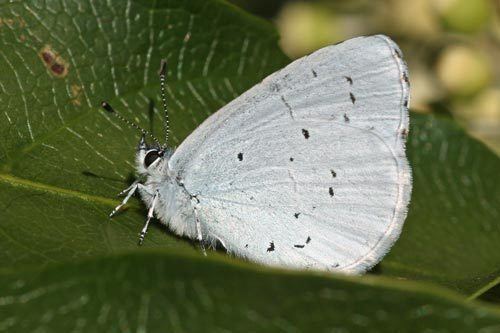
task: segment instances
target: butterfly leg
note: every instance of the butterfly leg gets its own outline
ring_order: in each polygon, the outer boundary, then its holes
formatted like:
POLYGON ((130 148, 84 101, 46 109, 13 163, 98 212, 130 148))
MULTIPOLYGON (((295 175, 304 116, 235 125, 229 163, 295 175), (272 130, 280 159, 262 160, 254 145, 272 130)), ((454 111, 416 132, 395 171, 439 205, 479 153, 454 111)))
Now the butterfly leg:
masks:
POLYGON ((139 245, 142 245, 144 241, 145 235, 146 235, 149 224, 150 221, 154 214, 154 209, 157 203, 159 197, 159 193, 160 192, 156 191, 153 198, 152 203, 148 211, 148 213, 146 221, 140 233, 139 241, 139 245))
POLYGON ((119 196, 117 197, 124 195, 130 191, 131 190, 138 185, 139 181, 137 180, 135 181, 128 187, 116 195, 119 196))
POLYGON ((195 221, 196 225, 197 239, 199 241, 201 250, 202 250, 203 255, 207 256, 206 251, 203 243, 203 239, 201 229, 201 225, 196 208, 194 208, 195 221))
POLYGON ((127 193, 127 194, 121 203, 113 209, 113 210, 109 215, 110 218, 114 216, 119 210, 120 208, 124 206, 135 192, 137 190, 139 183, 140 182, 136 181, 126 189, 118 194, 121 195, 127 193))
MULTIPOLYGON (((228 252, 227 248, 224 242, 220 237, 216 236, 215 237, 216 240, 219 244, 218 245, 222 246, 222 247, 226 253, 228 252)), ((221 248, 217 246, 217 243, 214 245, 214 249, 221 248)))

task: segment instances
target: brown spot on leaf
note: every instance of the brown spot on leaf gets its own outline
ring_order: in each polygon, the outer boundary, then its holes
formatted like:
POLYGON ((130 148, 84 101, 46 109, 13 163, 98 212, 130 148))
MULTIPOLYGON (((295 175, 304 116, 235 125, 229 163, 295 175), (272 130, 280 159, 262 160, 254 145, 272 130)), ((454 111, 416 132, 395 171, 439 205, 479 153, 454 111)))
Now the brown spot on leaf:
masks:
POLYGON ((72 84, 71 87, 72 100, 71 101, 74 105, 79 106, 81 105, 81 99, 82 87, 76 84, 72 84))
POLYGON ((64 78, 68 73, 68 64, 58 53, 54 51, 50 45, 45 45, 39 53, 39 55, 43 62, 46 67, 53 76, 57 78, 64 78))
POLYGON ((52 54, 47 52, 43 52, 42 51, 41 56, 43 60, 46 64, 50 64, 53 60, 52 54))
POLYGON ((26 26, 26 21, 20 16, 15 15, 17 16, 9 17, 0 17, 0 28, 4 27, 2 26, 7 26, 12 29, 21 28, 25 28, 26 26))
POLYGON ((62 75, 65 69, 66 68, 62 65, 58 63, 55 63, 50 66, 51 70, 57 75, 62 75))
POLYGON ((9 28, 12 28, 14 25, 14 19, 10 18, 4 18, 3 21, 8 27, 9 25, 9 28))

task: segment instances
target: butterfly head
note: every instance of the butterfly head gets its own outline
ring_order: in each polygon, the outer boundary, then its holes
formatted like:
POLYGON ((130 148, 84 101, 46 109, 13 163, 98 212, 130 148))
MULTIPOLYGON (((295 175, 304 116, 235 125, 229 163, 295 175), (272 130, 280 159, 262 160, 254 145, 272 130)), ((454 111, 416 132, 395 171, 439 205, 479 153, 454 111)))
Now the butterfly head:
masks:
POLYGON ((139 131, 143 134, 138 146, 136 156, 136 170, 139 176, 148 178, 149 177, 160 179, 164 173, 164 170, 168 170, 168 160, 173 153, 172 149, 167 148, 167 144, 169 135, 169 124, 166 100, 165 86, 166 66, 166 61, 162 59, 159 73, 161 93, 164 115, 164 124, 165 139, 164 144, 161 144, 159 140, 151 133, 144 129, 134 122, 127 119, 113 109, 110 104, 105 101, 101 102, 101 106, 104 110, 118 118, 121 121, 131 127, 139 131), (154 141, 154 144, 148 145, 145 139, 146 134, 154 141))
POLYGON ((145 136, 142 136, 138 145, 136 155, 136 170, 139 175, 148 176, 150 175, 161 174, 164 169, 167 165, 169 159, 172 154, 171 150, 167 148, 156 145, 148 145, 145 140, 145 136))

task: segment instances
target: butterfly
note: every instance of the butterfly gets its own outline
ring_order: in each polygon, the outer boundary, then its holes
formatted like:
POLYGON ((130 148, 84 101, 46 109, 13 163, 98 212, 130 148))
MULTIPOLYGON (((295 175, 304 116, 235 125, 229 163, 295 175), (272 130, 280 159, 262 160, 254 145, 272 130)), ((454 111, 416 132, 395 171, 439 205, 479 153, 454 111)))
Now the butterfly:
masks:
MULTIPOLYGON (((399 48, 390 38, 381 35, 351 39, 319 50, 295 61, 268 77, 209 117, 185 139, 175 151, 156 139, 149 145, 144 138, 149 133, 123 118, 105 101, 102 107, 143 132, 136 154, 136 170, 139 178, 123 192, 125 199, 112 213, 116 213, 137 190, 148 209, 148 215, 140 236, 140 244, 144 241, 150 220, 154 216, 176 234, 194 239, 207 246, 222 245, 228 253, 262 264, 279 267, 362 273, 380 261, 400 235, 411 196, 411 172, 405 153, 405 144, 408 133, 409 82, 408 71, 399 48)), ((166 63, 162 62, 160 76, 163 105, 166 113, 165 83, 166 63)), ((165 124, 168 136, 168 115, 165 124)))

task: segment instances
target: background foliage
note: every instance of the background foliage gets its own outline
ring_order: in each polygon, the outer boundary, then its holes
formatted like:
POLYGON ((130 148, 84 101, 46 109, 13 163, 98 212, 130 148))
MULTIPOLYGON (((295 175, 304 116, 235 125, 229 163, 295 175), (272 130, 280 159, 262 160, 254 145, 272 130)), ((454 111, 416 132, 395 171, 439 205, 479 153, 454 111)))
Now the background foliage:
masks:
POLYGON ((106 1, 20 1, 0 4, 0 118, 0 331, 87 331, 96 327, 103 331, 143 331, 169 327, 176 331, 202 329, 302 331, 308 329, 336 331, 371 331, 436 329, 493 332, 500 329, 500 311, 497 305, 500 260, 499 187, 500 158, 468 135, 448 117, 412 114, 408 151, 414 175, 414 190, 410 211, 401 239, 370 275, 350 278, 334 275, 283 272, 246 264, 213 252, 205 259, 191 243, 173 236, 158 226, 152 229, 143 248, 136 247, 137 236, 146 212, 137 200, 115 219, 107 220, 107 214, 118 202, 114 195, 129 184, 133 171, 133 155, 139 134, 97 110, 103 98, 128 117, 161 135, 157 71, 160 58, 168 58, 168 96, 174 145, 178 144, 207 116, 266 76, 289 62, 278 46, 278 35, 270 24, 221 1, 106 1), (480 297, 492 304, 488 305, 472 300, 480 297))

